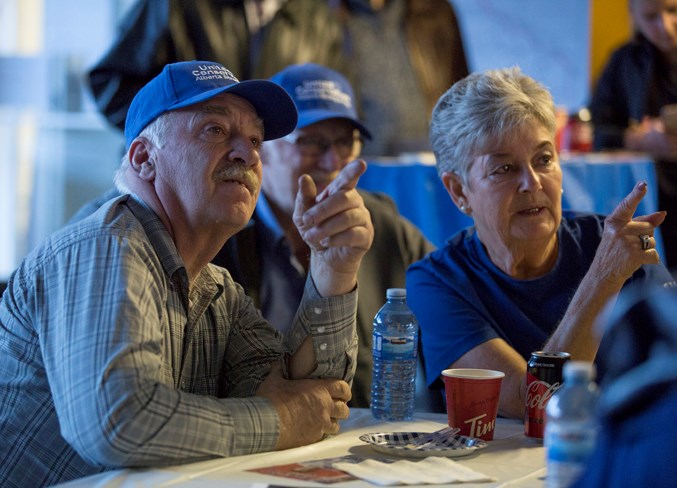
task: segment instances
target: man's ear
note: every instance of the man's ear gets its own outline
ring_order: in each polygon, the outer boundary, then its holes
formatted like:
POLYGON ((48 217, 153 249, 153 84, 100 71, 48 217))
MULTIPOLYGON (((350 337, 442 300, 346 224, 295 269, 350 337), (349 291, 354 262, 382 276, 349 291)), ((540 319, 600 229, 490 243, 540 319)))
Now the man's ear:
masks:
POLYGON ((442 172, 442 181, 449 195, 454 203, 462 213, 469 214, 471 210, 468 203, 468 200, 465 194, 465 185, 462 178, 457 174, 450 171, 442 172))
POLYGON ((151 143, 143 137, 137 137, 132 143, 128 152, 131 168, 138 178, 149 181, 155 180, 155 165, 151 156, 151 152, 153 147, 151 143))

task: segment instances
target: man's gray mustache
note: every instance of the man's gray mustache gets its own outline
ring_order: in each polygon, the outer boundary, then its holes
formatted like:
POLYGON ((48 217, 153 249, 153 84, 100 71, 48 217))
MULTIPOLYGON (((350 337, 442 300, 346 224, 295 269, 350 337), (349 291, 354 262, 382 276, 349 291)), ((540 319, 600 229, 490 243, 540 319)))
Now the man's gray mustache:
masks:
POLYGON ((255 192, 259 185, 259 180, 253 171, 235 167, 228 167, 217 172, 214 178, 218 181, 235 180, 245 185, 252 193, 255 192))

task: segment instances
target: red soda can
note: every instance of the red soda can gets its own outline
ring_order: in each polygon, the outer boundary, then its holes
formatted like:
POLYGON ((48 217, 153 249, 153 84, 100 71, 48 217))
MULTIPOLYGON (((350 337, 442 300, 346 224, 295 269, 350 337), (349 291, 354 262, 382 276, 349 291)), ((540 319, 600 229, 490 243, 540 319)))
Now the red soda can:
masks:
POLYGON ((565 352, 553 352, 537 351, 532 353, 527 365, 526 378, 526 393, 524 426, 525 436, 538 439, 543 439, 546 418, 545 409, 548 401, 555 391, 561 387, 563 379, 563 364, 570 359, 570 354, 565 352))

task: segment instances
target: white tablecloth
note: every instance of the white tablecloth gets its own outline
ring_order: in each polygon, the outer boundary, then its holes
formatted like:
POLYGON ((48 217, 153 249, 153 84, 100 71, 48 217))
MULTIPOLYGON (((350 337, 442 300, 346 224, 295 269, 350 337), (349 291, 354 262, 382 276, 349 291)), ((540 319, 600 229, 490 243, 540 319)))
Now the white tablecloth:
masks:
MULTIPOLYGON (((150 469, 125 469, 92 476, 61 485, 65 487, 159 487, 170 486, 193 487, 261 488, 275 486, 314 487, 339 487, 362 488, 376 486, 360 480, 333 484, 315 483, 256 473, 246 470, 297 462, 329 458, 351 454, 368 457, 381 458, 386 456, 375 451, 367 444, 359 440, 359 436, 364 433, 406 431, 430 432, 446 426, 446 414, 418 414, 412 422, 384 423, 375 420, 368 409, 352 409, 350 418, 342 423, 341 433, 312 445, 283 451, 220 459, 171 467, 150 469)), ((524 437, 522 421, 498 419, 494 439, 487 447, 469 456, 453 458, 458 462, 499 480, 491 483, 467 483, 460 485, 447 485, 466 488, 481 487, 512 487, 539 488, 543 486, 544 466, 544 451, 542 443, 524 437)))

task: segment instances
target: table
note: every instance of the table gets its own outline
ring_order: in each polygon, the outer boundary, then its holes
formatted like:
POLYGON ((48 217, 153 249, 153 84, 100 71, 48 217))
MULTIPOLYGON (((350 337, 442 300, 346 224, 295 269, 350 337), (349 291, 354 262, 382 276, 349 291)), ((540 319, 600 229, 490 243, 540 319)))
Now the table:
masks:
MULTIPOLYGON (((59 485, 63 488, 116 486, 153 487, 173 486, 192 487, 264 488, 268 486, 372 488, 376 486, 361 480, 331 484, 321 484, 250 472, 249 469, 328 458, 350 454, 376 458, 385 457, 357 438, 362 434, 372 432, 417 431, 425 432, 438 430, 446 425, 446 414, 419 413, 411 422, 380 422, 374 419, 368 409, 351 409, 350 418, 341 423, 341 433, 312 445, 276 452, 226 458, 164 468, 144 469, 125 469, 92 476, 59 485)), ((469 483, 449 485, 433 485, 469 488, 515 487, 528 488, 543 488, 545 457, 543 443, 524 437, 522 421, 503 419, 498 419, 494 439, 487 447, 467 457, 461 457, 454 460, 484 474, 495 477, 498 481, 491 483, 469 483)))
MULTIPOLYGON (((381 158, 368 161, 368 169, 359 181, 359 188, 387 193, 394 199, 403 215, 417 225, 435 245, 442 246, 447 238, 463 228, 472 225, 472 219, 460 212, 452 202, 437 174, 433 153, 419 153, 396 158, 381 158)), ((562 204, 564 209, 607 214, 627 195, 638 181, 645 180, 648 184, 647 194, 638 207, 637 215, 648 214, 658 209, 657 178, 653 160, 643 154, 624 152, 605 152, 601 153, 570 153, 561 155, 561 164, 563 175, 563 187, 562 204)), ((660 231, 656 233, 656 239, 659 252, 663 249, 660 231)))

